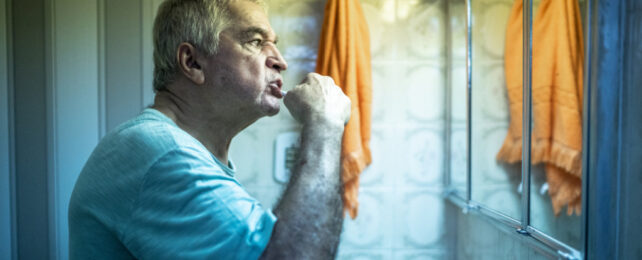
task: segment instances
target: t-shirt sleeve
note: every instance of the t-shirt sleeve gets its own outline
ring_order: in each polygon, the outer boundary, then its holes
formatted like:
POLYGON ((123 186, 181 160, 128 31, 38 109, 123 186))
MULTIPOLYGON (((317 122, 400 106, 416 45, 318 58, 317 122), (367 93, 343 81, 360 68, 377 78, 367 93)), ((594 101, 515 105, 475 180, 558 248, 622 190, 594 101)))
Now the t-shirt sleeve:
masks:
POLYGON ((134 204, 131 216, 121 235, 123 243, 137 259, 256 259, 261 255, 269 241, 276 218, 271 211, 263 209, 259 202, 248 194, 234 178, 226 174, 214 161, 201 151, 187 148, 169 152, 156 161, 144 177, 137 200, 134 204))

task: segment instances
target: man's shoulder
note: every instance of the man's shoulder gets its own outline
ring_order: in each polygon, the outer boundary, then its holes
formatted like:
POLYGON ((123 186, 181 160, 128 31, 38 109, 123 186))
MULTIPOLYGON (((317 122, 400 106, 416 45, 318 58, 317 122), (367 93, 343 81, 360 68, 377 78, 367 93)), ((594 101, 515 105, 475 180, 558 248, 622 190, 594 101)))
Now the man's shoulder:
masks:
POLYGON ((146 109, 138 116, 122 124, 106 135, 99 143, 83 168, 83 172, 99 172, 88 175, 96 174, 101 175, 106 171, 115 174, 138 175, 143 174, 159 159, 175 151, 190 151, 195 154, 208 154, 207 149, 193 137, 181 129, 169 119, 155 110, 146 109))
POLYGON ((141 114, 119 126, 102 140, 100 145, 120 147, 121 146, 129 151, 137 151, 149 153, 163 154, 169 151, 184 148, 192 148, 200 150, 203 148, 197 140, 186 132, 181 129, 172 121, 157 111, 152 109, 145 109, 141 114))

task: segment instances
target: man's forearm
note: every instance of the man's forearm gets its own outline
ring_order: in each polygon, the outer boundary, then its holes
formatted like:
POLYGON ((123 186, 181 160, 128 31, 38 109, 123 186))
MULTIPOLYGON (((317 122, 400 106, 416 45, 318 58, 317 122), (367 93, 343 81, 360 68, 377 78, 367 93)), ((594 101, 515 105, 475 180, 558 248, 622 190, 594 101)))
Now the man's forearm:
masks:
POLYGON ((262 258, 299 259, 331 259, 335 257, 343 222, 342 184, 340 174, 340 158, 342 134, 343 129, 332 129, 310 126, 305 126, 302 132, 301 146, 298 159, 289 183, 275 211, 278 219, 271 238, 262 258))

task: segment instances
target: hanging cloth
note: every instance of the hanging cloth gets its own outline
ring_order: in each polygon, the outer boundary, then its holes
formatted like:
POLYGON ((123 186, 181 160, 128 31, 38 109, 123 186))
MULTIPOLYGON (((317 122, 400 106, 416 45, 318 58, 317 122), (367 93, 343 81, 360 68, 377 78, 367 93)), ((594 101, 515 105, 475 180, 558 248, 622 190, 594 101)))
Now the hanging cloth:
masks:
MULTIPOLYGON (((551 200, 555 214, 559 214, 563 206, 567 205, 567 214, 581 213, 581 174, 583 75, 583 41, 581 19, 578 2, 574 0, 542 0, 533 23, 532 97, 533 107, 533 135, 531 151, 531 160, 533 164, 544 163, 551 200)), ((508 133, 503 145, 497 155, 498 160, 513 163, 521 160, 522 126, 522 17, 523 4, 522 0, 517 0, 512 7, 506 34, 505 63, 506 81, 510 107, 510 123, 508 133)))
POLYGON ((371 155, 369 146, 371 123, 372 88, 369 37, 368 27, 359 0, 328 0, 326 4, 316 67, 316 72, 333 78, 335 82, 351 100, 351 118, 346 126, 343 138, 341 158, 341 173, 344 186, 343 198, 345 211, 354 219, 358 212, 358 200, 359 176, 366 166, 371 163, 371 155))

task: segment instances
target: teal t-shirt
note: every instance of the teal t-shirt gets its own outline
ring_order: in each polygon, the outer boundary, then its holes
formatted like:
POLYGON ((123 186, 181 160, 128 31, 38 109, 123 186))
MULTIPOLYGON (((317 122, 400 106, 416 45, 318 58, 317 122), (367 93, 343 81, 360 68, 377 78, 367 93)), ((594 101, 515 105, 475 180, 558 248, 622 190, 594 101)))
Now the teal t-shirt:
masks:
POLYGON ((246 192, 235 178, 233 164, 224 165, 197 140, 181 129, 170 119, 158 111, 148 108, 135 118, 123 124, 103 138, 91 155, 76 182, 69 206, 70 259, 255 259, 259 257, 269 241, 276 217, 246 192))

